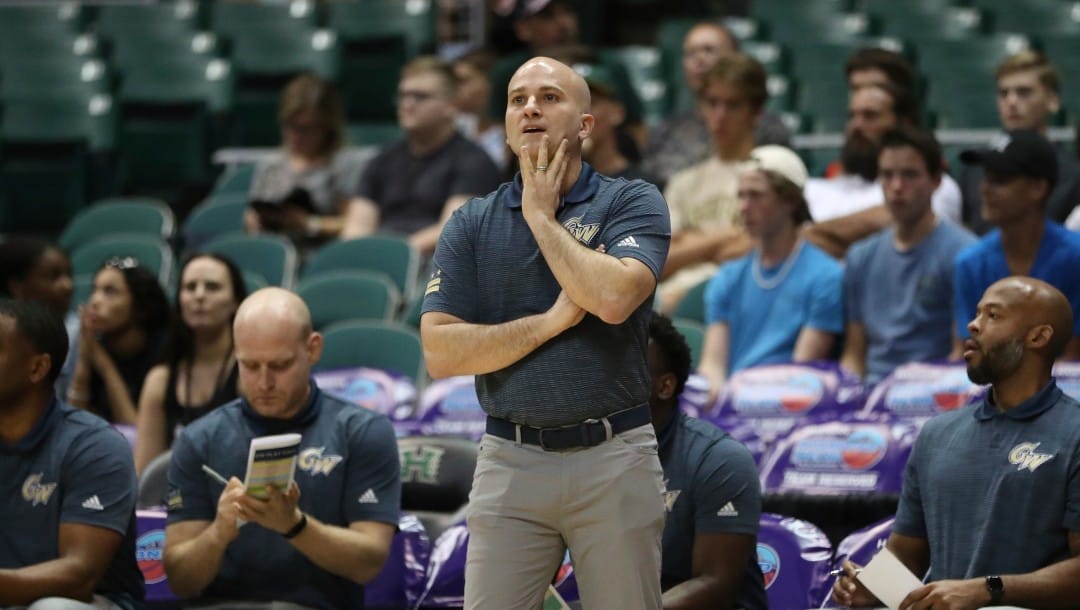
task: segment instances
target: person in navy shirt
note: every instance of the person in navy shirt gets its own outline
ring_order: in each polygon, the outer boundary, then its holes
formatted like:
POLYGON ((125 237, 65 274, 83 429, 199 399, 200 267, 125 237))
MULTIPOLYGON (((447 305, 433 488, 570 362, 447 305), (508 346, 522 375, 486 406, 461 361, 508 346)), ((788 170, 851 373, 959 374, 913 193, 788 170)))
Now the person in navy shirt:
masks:
MULTIPOLYGON (((1052 376, 1052 366, 1072 338, 1073 314, 1066 296, 1044 281, 1026 277, 1010 277, 990 285, 978 304, 963 351, 969 378, 975 383, 992 385, 984 398, 964 408, 941 415, 924 424, 908 462, 898 512, 886 547, 918 577, 929 572, 929 583, 909 593, 898 607, 916 610, 969 609, 987 606, 1038 608, 1075 608, 1080 597, 1080 404, 1060 390, 1052 376)), ((833 587, 833 599, 847 606, 881 605, 855 580, 856 565, 846 560, 843 575, 833 587)))
POLYGON ((662 542, 663 554, 661 578, 664 610, 766 610, 768 606, 761 571, 757 564, 756 545, 761 509, 761 492, 757 469, 750 453, 742 444, 712 424, 687 416, 679 410, 678 401, 691 369, 691 351, 684 338, 666 316, 655 312, 650 323, 648 360, 652 379, 651 412, 659 443, 659 455, 665 478, 665 504, 667 515, 662 542))
POLYGON ((363 586, 378 574, 388 554, 398 519, 400 500, 400 473, 396 443, 391 425, 385 417, 319 391, 310 378, 310 371, 321 355, 322 336, 312 331, 309 311, 299 297, 278 287, 256 291, 241 304, 234 321, 235 348, 243 397, 213 411, 188 427, 175 443, 168 478, 165 568, 171 589, 180 597, 200 597, 208 603, 221 602, 225 608, 236 601, 287 602, 311 608, 363 608, 363 586), (251 438, 291 432, 302 434, 294 483, 284 495, 272 487, 267 501, 246 494, 243 482, 251 438), (204 464, 229 479, 225 486, 202 471, 204 464))
POLYGON ((58 401, 52 388, 68 353, 68 336, 61 318, 36 302, 0 299, 0 441, 0 478, 4 492, 0 507, 0 607, 28 606, 33 610, 79 610, 140 607, 144 595, 143 578, 134 560, 136 484, 133 460, 127 441, 101 418, 58 401))

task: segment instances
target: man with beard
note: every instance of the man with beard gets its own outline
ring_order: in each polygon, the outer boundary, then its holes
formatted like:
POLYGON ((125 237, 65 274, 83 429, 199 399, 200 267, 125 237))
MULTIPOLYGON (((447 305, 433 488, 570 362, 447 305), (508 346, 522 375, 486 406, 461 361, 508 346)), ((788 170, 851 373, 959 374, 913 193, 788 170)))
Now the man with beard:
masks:
MULTIPOLYGON (((851 92, 849 102, 849 117, 845 130, 845 139, 841 153, 842 172, 835 177, 809 180, 805 192, 812 216, 817 223, 854 214, 883 204, 885 198, 880 184, 877 180, 878 162, 882 138, 887 131, 900 125, 918 127, 920 122, 918 107, 911 93, 888 83, 877 83, 857 88, 851 92)), ((933 211, 940 217, 960 222, 961 198, 959 188, 952 178, 943 173, 941 183, 932 196, 933 211)))
MULTIPOLYGON (((963 151, 960 158, 965 163, 978 166, 984 171, 980 188, 983 218, 998 228, 957 254, 954 266, 954 321, 958 338, 965 338, 969 335, 964 324, 975 313, 975 305, 983 290, 995 281, 1010 275, 1030 276, 1048 282, 1063 292, 1074 308, 1080 307, 1080 274, 1075 273, 1080 266, 1080 236, 1045 217, 1045 205, 1058 177, 1055 148, 1037 131, 1018 130, 1004 133, 992 140, 987 149, 963 151)), ((1074 338, 1066 348, 1065 357, 1071 359, 1080 358, 1080 339, 1074 338)), ((1080 336, 1080 327, 1075 327, 1072 334, 1080 336)))
MULTIPOLYGON (((980 301, 963 351, 971 381, 992 386, 984 398, 968 406, 939 416, 925 423, 909 460, 896 521, 886 547, 917 576, 930 571, 927 584, 909 593, 898 607, 920 610, 972 609, 985 606, 1019 606, 1029 608, 1075 608, 1080 591, 1080 403, 1062 393, 1051 375, 1052 366, 1072 338, 1073 316, 1069 301, 1055 287, 1034 278, 1010 277, 990 285, 980 301)), ((833 599, 846 606, 880 605, 857 580, 856 565, 847 560, 844 574, 833 587, 833 599)))

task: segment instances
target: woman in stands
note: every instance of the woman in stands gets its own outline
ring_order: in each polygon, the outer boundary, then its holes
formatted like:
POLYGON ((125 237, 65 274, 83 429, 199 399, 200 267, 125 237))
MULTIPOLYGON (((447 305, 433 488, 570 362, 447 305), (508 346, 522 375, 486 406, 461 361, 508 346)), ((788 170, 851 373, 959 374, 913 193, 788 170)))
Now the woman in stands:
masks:
POLYGON ((95 273, 92 293, 87 303, 79 308, 80 332, 74 371, 67 395, 68 400, 72 405, 92 411, 112 423, 134 425, 136 421, 136 402, 147 372, 158 360, 170 317, 169 304, 156 275, 130 257, 113 257, 95 273))
POLYGON ((135 456, 136 469, 140 474, 148 463, 171 446, 176 430, 237 396, 237 366, 233 350, 232 321, 240 302, 247 296, 241 272, 234 263, 217 254, 196 254, 183 265, 176 301, 176 317, 160 363, 151 369, 145 380, 139 401, 135 456))
POLYGON ((339 235, 343 224, 343 210, 360 179, 363 161, 343 148, 345 140, 345 118, 341 101, 333 85, 310 73, 296 77, 286 87, 281 98, 279 111, 283 148, 281 154, 257 168, 250 193, 251 205, 245 212, 245 228, 249 233, 280 232, 290 235, 300 244, 316 244, 339 235))
POLYGON ((55 385, 58 396, 65 396, 75 362, 74 352, 77 348, 77 342, 79 329, 78 316, 69 310, 73 292, 72 267, 67 255, 58 247, 46 240, 28 237, 10 237, 0 245, 0 293, 13 298, 39 302, 64 319, 69 338, 69 356, 55 385))

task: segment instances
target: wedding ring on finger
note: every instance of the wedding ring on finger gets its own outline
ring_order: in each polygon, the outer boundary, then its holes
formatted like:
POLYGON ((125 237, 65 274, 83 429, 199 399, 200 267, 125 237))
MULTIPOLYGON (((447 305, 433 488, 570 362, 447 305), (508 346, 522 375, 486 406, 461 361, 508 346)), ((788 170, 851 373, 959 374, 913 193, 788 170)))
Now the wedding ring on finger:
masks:
POLYGON ((539 171, 543 172, 547 170, 548 168, 549 167, 545 165, 541 165, 536 167, 536 170, 539 171))

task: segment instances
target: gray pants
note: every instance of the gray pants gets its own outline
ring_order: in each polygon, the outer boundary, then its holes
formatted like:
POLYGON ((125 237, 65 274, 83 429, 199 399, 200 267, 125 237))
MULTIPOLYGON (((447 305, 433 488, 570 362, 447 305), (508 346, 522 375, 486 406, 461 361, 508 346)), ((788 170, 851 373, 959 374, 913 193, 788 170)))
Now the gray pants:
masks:
POLYGON ((90 603, 63 597, 48 597, 39 599, 27 606, 17 607, 9 607, 4 610, 118 610, 121 608, 108 598, 98 595, 94 595, 90 603))
POLYGON ((584 609, 657 610, 661 607, 660 569, 662 536, 664 523, 663 480, 654 430, 649 424, 625 432, 595 447, 554 453, 487 434, 483 437, 466 515, 470 535, 465 576, 465 610, 528 610, 540 608, 545 591, 569 546, 584 609))

